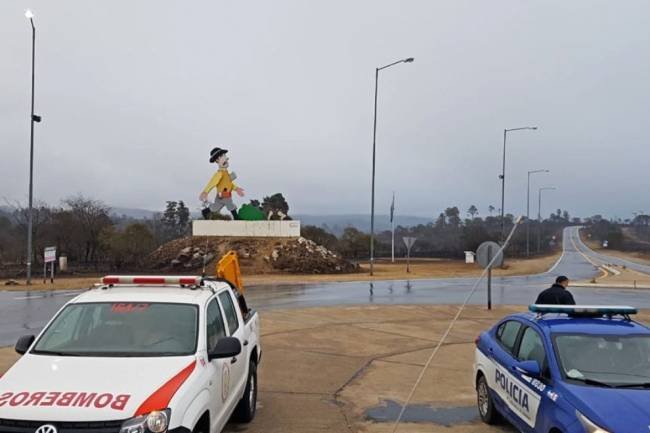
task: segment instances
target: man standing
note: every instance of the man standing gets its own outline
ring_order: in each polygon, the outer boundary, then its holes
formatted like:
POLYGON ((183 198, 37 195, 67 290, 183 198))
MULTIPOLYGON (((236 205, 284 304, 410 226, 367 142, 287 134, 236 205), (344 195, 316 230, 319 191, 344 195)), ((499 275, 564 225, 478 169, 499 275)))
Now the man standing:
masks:
POLYGON ((209 219, 211 212, 217 213, 225 206, 231 213, 234 219, 238 219, 237 208, 232 200, 232 191, 234 191, 240 196, 244 196, 244 190, 233 183, 236 177, 235 173, 228 172, 229 162, 227 155, 228 150, 215 147, 210 153, 210 163, 217 163, 219 167, 218 171, 214 174, 200 195, 199 199, 204 202, 207 202, 209 193, 212 189, 216 189, 216 196, 213 204, 203 209, 202 212, 204 219, 209 219))
POLYGON ((570 280, 565 276, 559 276, 551 287, 541 292, 534 303, 547 305, 551 304, 568 305, 575 305, 575 301, 571 293, 567 289, 570 280))

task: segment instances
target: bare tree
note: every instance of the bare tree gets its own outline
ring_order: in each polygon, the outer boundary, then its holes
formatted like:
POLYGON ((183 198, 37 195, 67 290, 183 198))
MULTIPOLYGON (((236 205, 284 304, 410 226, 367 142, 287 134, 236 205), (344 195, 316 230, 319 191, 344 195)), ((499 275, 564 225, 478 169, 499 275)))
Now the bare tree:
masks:
POLYGON ((100 201, 89 199, 80 195, 78 196, 66 199, 63 203, 71 213, 77 226, 77 230, 83 235, 84 262, 89 263, 97 260, 97 255, 100 244, 100 234, 105 227, 112 225, 109 214, 110 208, 100 201))

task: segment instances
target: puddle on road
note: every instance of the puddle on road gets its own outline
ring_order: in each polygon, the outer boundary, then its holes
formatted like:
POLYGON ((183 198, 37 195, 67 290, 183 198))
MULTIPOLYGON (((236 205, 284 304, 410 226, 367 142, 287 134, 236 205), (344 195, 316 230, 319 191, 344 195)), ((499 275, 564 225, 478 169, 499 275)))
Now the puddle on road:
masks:
MULTIPOLYGON (((411 422, 416 423, 429 422, 434 423, 448 427, 455 424, 471 422, 479 418, 478 412, 476 406, 441 408, 436 408, 426 405, 408 405, 402 418, 402 422, 411 422)), ((401 409, 401 405, 391 400, 384 400, 382 405, 368 409, 365 413, 366 419, 377 422, 394 422, 399 415, 401 409)))

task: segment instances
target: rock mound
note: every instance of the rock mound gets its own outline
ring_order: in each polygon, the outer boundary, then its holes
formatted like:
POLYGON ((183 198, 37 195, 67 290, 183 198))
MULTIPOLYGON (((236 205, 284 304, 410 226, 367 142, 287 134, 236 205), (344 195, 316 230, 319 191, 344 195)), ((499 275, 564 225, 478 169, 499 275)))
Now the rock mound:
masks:
POLYGON ((305 238, 287 239, 220 238, 216 237, 201 238, 185 237, 166 243, 150 254, 147 260, 149 267, 167 272, 201 270, 205 264, 207 273, 213 273, 217 262, 227 251, 234 250, 239 257, 242 272, 253 274, 276 273, 297 273, 320 274, 347 273, 358 271, 358 267, 336 253, 305 238))

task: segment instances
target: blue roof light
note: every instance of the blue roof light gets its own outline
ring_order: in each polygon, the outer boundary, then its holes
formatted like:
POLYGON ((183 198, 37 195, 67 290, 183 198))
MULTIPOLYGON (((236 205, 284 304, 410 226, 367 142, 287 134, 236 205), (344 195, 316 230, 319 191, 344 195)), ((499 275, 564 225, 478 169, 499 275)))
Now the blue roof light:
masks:
POLYGON ((586 305, 551 305, 533 304, 529 306, 529 311, 540 314, 555 313, 573 315, 591 315, 595 316, 616 315, 628 315, 637 314, 638 310, 636 308, 628 306, 608 306, 586 305))

